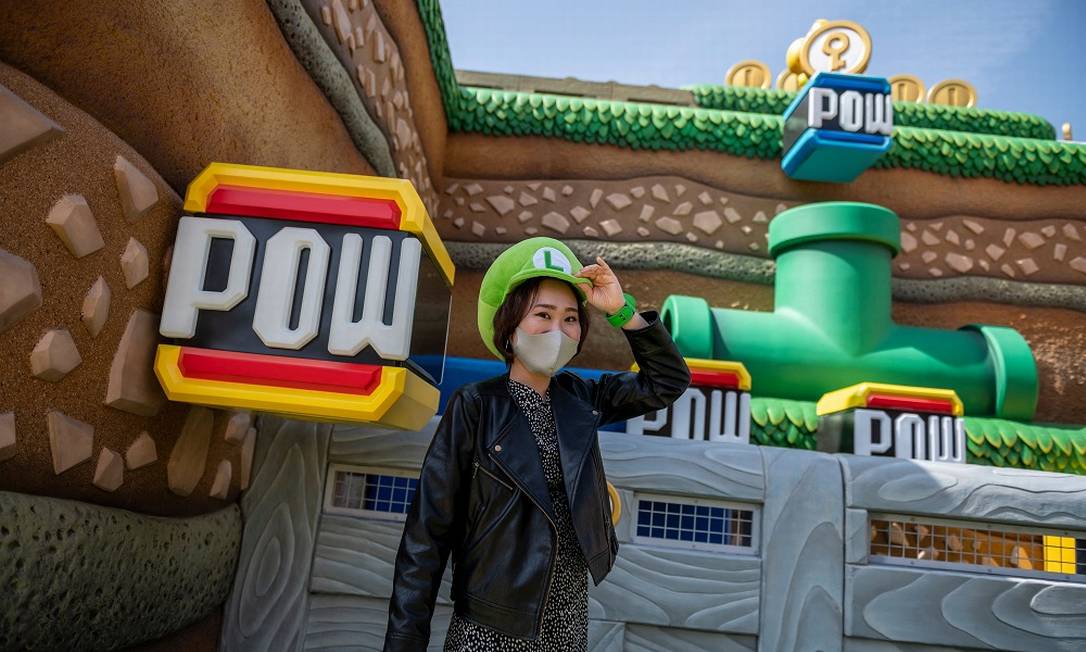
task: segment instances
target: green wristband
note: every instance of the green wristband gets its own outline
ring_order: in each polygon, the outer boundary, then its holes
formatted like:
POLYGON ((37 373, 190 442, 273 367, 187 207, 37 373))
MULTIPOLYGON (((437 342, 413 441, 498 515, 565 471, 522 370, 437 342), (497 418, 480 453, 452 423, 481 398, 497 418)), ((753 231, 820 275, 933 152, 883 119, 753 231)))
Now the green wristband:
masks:
POLYGON ((625 302, 623 306, 613 314, 607 315, 607 319, 610 324, 616 328, 620 328, 630 321, 636 313, 636 302, 632 295, 624 293, 625 302))

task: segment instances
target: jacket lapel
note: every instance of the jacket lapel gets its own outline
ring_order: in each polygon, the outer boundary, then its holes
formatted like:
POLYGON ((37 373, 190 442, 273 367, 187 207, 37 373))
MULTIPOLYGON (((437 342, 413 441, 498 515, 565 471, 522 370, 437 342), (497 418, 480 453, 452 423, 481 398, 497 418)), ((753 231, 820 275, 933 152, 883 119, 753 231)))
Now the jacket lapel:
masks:
POLYGON ((551 403, 555 416, 562 468, 566 492, 572 511, 574 506, 586 456, 590 451, 595 440, 598 415, 591 405, 565 390, 557 382, 552 382, 550 386, 551 403))
POLYGON ((503 384, 497 393, 510 403, 509 408, 510 420, 495 439, 487 445, 489 453, 523 491, 529 495, 537 505, 543 509, 552 521, 556 522, 557 517, 551 499, 540 459, 537 445, 529 423, 527 419, 503 384))

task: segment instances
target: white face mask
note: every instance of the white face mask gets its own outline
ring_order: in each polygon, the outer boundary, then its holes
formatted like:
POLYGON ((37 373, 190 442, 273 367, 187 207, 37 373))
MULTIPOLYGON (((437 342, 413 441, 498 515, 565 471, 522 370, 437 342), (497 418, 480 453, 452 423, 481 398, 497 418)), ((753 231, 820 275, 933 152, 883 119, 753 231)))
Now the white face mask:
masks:
POLYGON ((558 329, 535 335, 529 335, 518 327, 512 347, 516 358, 530 371, 548 376, 552 376, 563 367, 576 355, 579 342, 558 329))

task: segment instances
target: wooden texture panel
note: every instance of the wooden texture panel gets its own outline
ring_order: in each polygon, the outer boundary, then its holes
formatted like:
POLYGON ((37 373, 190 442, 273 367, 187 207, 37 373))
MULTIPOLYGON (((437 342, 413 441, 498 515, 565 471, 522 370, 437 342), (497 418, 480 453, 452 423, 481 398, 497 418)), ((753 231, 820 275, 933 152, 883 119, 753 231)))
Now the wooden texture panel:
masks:
POLYGON ((260 419, 251 486, 240 498, 244 524, 238 569, 232 593, 226 604, 220 648, 225 651, 240 650, 300 650, 304 632, 308 582, 324 483, 330 426, 264 416, 260 419))
POLYGON ((624 652, 624 639, 625 623, 604 621, 589 619, 588 652, 624 652))
POLYGON ((417 432, 363 425, 338 424, 333 428, 329 455, 330 461, 341 463, 378 466, 384 466, 415 470, 420 468, 439 420, 436 416, 417 432))
MULTIPOLYGON (((388 600, 353 596, 314 594, 310 600, 304 650, 322 650, 381 651, 387 625, 388 600)), ((439 605, 431 623, 431 638, 427 649, 432 652, 441 652, 452 613, 451 607, 439 605)))
POLYGON ((761 502, 765 491, 761 454, 757 446, 709 442, 702 442, 601 431, 599 435, 606 474, 609 480, 618 487, 634 490, 761 502))
POLYGON ((757 640, 751 636, 679 629, 644 625, 626 625, 624 652, 703 652, 707 651, 720 652, 749 652, 756 649, 757 640))
POLYGON ((957 652, 976 648, 966 648, 939 646, 932 646, 921 644, 850 638, 844 640, 844 652, 957 652))
POLYGON ((847 506, 892 513, 928 514, 945 518, 959 518, 1086 529, 1086 476, 972 465, 926 462, 862 456, 840 455, 845 475, 847 506))
MULTIPOLYGON (((325 514, 322 518, 318 534, 310 590, 319 593, 344 594, 388 599, 391 595, 395 559, 403 529, 403 523, 325 514)), ((437 600, 438 604, 450 605, 451 563, 446 569, 437 600)))
POLYGON ((840 467, 835 457, 824 454, 779 448, 761 447, 766 466, 767 490, 762 515, 762 556, 765 561, 762 576, 761 625, 758 632, 760 650, 778 652, 793 650, 840 650, 842 645, 843 555, 843 500, 840 467))
POLYGON ((940 645, 1005 650, 1080 651, 1086 649, 1086 585, 952 572, 871 566, 849 566, 846 577, 846 633, 852 636, 940 645))
POLYGON ((761 563, 756 557, 632 544, 621 545, 615 566, 604 582, 590 590, 589 613, 592 618, 639 623, 753 634, 757 631, 761 563))

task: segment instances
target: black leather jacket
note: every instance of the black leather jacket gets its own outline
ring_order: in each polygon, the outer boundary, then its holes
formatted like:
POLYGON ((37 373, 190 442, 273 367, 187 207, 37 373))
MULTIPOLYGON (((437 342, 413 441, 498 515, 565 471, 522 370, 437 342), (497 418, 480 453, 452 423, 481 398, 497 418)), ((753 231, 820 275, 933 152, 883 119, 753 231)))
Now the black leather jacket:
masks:
MULTIPOLYGON (((554 511, 530 425, 507 389, 508 374, 462 387, 450 398, 423 463, 416 496, 408 515, 398 553, 384 650, 389 651, 426 650, 435 601, 448 556, 453 558, 452 596, 456 614, 514 637, 537 638, 550 585, 557 542, 554 511)), ((642 313, 649 325, 636 331, 624 330, 640 371, 606 374, 595 382, 563 371, 550 380, 550 397, 556 421, 561 463, 575 531, 594 583, 599 584, 612 567, 619 546, 613 528, 597 433, 600 425, 629 419, 667 406, 684 392, 690 381, 689 369, 654 311, 642 313)))

